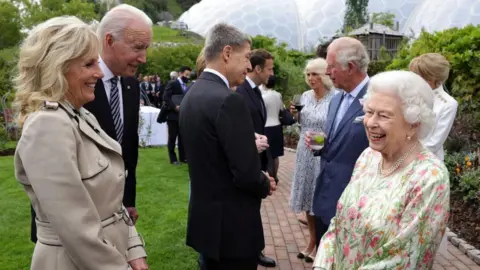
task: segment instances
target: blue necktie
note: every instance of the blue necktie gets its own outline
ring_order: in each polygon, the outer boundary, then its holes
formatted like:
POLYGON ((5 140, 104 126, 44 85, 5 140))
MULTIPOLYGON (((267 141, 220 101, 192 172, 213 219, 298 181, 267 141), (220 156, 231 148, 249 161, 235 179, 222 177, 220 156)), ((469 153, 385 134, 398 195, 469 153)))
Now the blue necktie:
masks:
POLYGON ((340 122, 348 109, 350 105, 350 100, 352 96, 348 93, 347 92, 344 96, 343 100, 337 113, 335 120, 335 124, 334 133, 336 132, 340 122))
POLYGON ((117 141, 121 144, 123 135, 123 122, 121 118, 120 110, 120 106, 119 91, 117 83, 118 83, 118 77, 116 76, 110 80, 111 84, 110 101, 110 105, 113 122, 117 137, 117 141))

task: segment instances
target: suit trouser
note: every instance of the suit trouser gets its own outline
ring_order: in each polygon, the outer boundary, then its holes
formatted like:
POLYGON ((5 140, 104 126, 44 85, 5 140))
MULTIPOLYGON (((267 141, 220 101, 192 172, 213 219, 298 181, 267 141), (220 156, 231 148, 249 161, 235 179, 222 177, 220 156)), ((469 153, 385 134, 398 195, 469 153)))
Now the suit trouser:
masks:
POLYGON ((258 257, 241 259, 220 259, 220 261, 217 261, 211 258, 205 256, 201 256, 201 263, 200 270, 256 270, 257 268, 258 257))
POLYGON ((179 158, 180 162, 185 162, 186 160, 185 153, 183 147, 182 138, 179 132, 179 122, 177 121, 169 120, 168 122, 167 120, 168 132, 168 146, 169 158, 171 163, 179 161, 177 159, 177 157, 175 151, 175 147, 177 138, 178 136, 178 144, 179 158))
POLYGON ((316 241, 316 245, 317 251, 321 239, 326 232, 327 232, 329 225, 330 224, 325 224, 321 218, 316 216, 315 219, 315 225, 316 241))

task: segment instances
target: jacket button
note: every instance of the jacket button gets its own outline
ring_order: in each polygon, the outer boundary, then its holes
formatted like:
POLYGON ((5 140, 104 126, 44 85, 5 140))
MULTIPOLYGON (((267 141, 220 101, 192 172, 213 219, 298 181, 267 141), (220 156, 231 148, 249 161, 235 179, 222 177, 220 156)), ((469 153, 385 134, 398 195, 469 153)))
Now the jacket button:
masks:
POLYGON ((98 162, 99 166, 104 167, 108 164, 107 163, 106 161, 102 159, 98 159, 98 162))

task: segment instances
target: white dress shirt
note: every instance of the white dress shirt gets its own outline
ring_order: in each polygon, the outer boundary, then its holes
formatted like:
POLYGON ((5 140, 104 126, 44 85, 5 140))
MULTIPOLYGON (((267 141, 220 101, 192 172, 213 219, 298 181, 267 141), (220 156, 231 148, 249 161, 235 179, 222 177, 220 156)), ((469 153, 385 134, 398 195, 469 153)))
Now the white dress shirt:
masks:
MULTIPOLYGON (((99 57, 99 65, 104 75, 103 79, 102 80, 108 101, 109 103, 110 101, 110 97, 112 85, 110 80, 114 77, 114 75, 110 69, 106 65, 101 57, 99 57)), ((120 115, 122 122, 123 124, 124 122, 124 118, 123 93, 122 87, 121 85, 120 76, 118 76, 118 80, 117 85, 119 93, 119 97, 120 115)))
POLYGON ((207 68, 206 69, 205 67, 204 72, 207 72, 212 73, 220 77, 224 82, 228 88, 230 88, 229 83, 227 79, 224 75, 217 71, 213 69, 207 68))
POLYGON ((367 75, 362 81, 362 82, 355 87, 354 90, 349 93, 345 92, 343 94, 344 96, 341 103, 335 118, 334 126, 334 130, 332 131, 336 132, 337 128, 343 117, 352 103, 356 98, 361 91, 368 82, 369 80, 369 76, 367 75))
POLYGON ((252 80, 247 76, 246 75, 246 79, 250 85, 253 90, 256 86, 256 84, 252 81, 254 80, 252 80))

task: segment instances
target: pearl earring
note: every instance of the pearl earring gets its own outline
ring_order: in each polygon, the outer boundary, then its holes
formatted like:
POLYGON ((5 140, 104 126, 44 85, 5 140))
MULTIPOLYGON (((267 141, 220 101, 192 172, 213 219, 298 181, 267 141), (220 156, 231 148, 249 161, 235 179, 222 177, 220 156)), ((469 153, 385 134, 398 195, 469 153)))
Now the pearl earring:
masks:
POLYGON ((410 140, 412 138, 409 136, 407 136, 407 140, 410 140))

